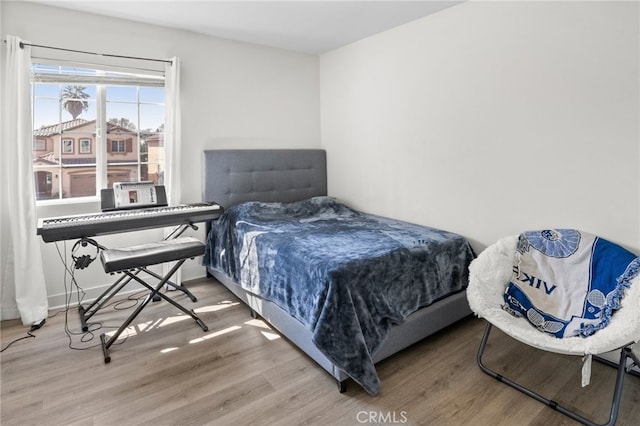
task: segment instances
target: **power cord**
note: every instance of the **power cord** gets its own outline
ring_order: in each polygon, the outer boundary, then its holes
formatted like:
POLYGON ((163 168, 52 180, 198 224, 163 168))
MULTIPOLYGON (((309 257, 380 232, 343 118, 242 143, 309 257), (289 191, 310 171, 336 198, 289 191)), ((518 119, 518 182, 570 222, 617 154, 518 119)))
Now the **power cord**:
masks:
MULTIPOLYGON (((62 252, 67 253, 65 240, 63 251, 56 242, 57 251, 65 270, 64 275, 63 282, 65 290, 64 329, 68 339, 68 347, 73 350, 87 350, 101 345, 101 341, 93 345, 79 347, 74 344, 74 338, 78 335, 80 344, 86 344, 92 341, 96 336, 97 331, 104 328, 119 328, 115 326, 104 325, 100 322, 87 323, 89 329, 85 332, 80 332, 74 331, 70 328, 68 316, 71 309, 71 305, 73 294, 73 287, 75 287, 77 296, 77 305, 80 306, 86 295, 85 291, 78 283, 75 277, 75 269, 83 269, 77 267, 77 259, 69 266, 66 257, 62 252)), ((112 306, 115 311, 121 310, 130 309, 136 306, 144 296, 145 289, 130 295, 126 299, 113 301, 101 307, 101 309, 112 306), (121 307, 128 302, 129 306, 121 307)), ((114 344, 122 344, 127 338, 125 337, 119 342, 114 344)), ((93 245, 97 245, 94 241, 93 245)))
POLYGON ((4 348, 0 349, 0 353, 3 352, 16 342, 27 339, 37 337, 32 333, 35 331, 39 329, 45 324, 46 320, 47 319, 42 319, 42 320, 32 324, 29 331, 28 331, 26 336, 21 337, 14 340, 5 346, 4 348))
MULTIPOLYGON (((87 343, 92 341, 95 336, 95 332, 103 328, 118 328, 115 326, 108 326, 98 322, 88 324, 89 328, 87 332, 77 332, 72 330, 69 326, 68 315, 71 308, 71 304, 73 296, 73 287, 76 287, 77 305, 81 304, 86 294, 83 288, 79 286, 75 278, 75 270, 70 266, 62 252, 66 253, 66 240, 62 251, 56 241, 56 248, 65 270, 64 275, 63 282, 65 290, 65 308, 48 317, 52 318, 63 312, 65 313, 64 325, 64 329, 69 340, 68 347, 74 350, 84 350, 93 348, 102 345, 99 343, 91 346, 81 347, 74 346, 74 336, 80 336, 79 343, 87 343)), ((105 305, 101 308, 112 306, 115 311, 131 309, 140 303, 140 300, 145 297, 146 290, 142 290, 129 295, 126 299, 118 300, 105 305)), ((19 341, 37 337, 32 333, 44 326, 46 319, 42 320, 32 324, 26 336, 18 338, 7 344, 4 348, 0 349, 0 353, 3 352, 15 343, 19 341)), ((114 344, 122 344, 127 338, 126 336, 122 341, 114 344)), ((72 267, 78 263, 75 258, 72 267)))

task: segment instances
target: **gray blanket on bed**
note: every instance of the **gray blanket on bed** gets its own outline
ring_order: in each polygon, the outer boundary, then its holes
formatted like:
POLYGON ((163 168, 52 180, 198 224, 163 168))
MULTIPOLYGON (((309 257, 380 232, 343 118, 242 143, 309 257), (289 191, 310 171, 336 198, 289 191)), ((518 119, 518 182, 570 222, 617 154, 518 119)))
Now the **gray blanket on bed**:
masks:
POLYGON ((314 344, 335 364, 372 395, 378 394, 380 383, 372 359, 392 325, 401 323, 412 313, 447 295, 466 288, 468 280, 468 266, 474 254, 464 237, 449 232, 358 212, 327 197, 318 197, 292 204, 248 202, 230 208, 212 225, 203 264, 224 272, 248 291, 277 304, 311 330, 314 344))

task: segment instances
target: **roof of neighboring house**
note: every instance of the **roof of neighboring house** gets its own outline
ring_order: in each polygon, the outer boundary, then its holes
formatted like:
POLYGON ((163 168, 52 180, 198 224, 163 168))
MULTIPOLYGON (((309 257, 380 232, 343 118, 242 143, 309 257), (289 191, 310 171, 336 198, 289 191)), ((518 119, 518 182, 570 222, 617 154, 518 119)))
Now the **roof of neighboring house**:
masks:
POLYGON ((34 136, 50 136, 79 127, 91 122, 95 122, 95 120, 88 121, 84 119, 79 118, 74 120, 71 120, 53 125, 46 126, 42 126, 38 129, 34 129, 34 136))
MULTIPOLYGON (((63 158, 62 163, 63 166, 80 165, 96 165, 96 157, 91 157, 89 158, 63 158)), ((132 164, 131 160, 109 160, 108 163, 110 165, 123 164, 132 165, 136 164, 132 164)))
MULTIPOLYGON (((63 158, 62 166, 93 165, 97 164, 96 163, 96 157, 91 157, 89 158, 63 158)), ((57 165, 61 163, 53 157, 53 153, 49 153, 44 155, 34 158, 34 164, 42 165, 44 164, 53 165, 57 165)), ((131 160, 110 160, 109 163, 111 165, 126 164, 131 165, 131 160)))
MULTIPOLYGON (((97 120, 87 120, 80 118, 68 121, 57 124, 45 126, 44 125, 39 128, 34 130, 33 135, 36 136, 47 137, 55 135, 81 127, 95 122, 97 120)), ((107 122, 107 132, 137 134, 135 130, 128 129, 118 125, 107 122)))
POLYGON ((34 163, 38 164, 42 164, 57 165, 58 161, 54 158, 53 153, 48 153, 34 158, 34 163))
POLYGON ((91 158, 68 158, 64 157, 62 160, 63 167, 65 165, 95 165, 96 163, 96 159, 95 157, 91 158))

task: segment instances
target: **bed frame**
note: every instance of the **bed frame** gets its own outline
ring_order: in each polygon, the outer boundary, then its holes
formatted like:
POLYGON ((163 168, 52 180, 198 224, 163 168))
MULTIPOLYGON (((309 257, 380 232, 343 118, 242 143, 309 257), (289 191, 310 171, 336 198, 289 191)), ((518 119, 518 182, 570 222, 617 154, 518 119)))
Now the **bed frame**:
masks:
MULTIPOLYGON (((324 150, 312 149, 287 149, 283 150, 204 150, 204 185, 203 201, 208 202, 214 201, 226 208, 244 201, 285 202, 299 201, 310 197, 327 195, 326 154, 324 150)), ((434 303, 410 315, 405 323, 392 327, 383 345, 373 358, 376 363, 471 314, 466 297, 466 291, 462 291, 434 303)), ((340 392, 345 392, 348 376, 321 353, 312 342, 312 333, 277 305, 247 292, 229 277, 219 271, 209 268, 208 272, 251 308, 253 316, 260 316, 314 360, 337 380, 340 392)))

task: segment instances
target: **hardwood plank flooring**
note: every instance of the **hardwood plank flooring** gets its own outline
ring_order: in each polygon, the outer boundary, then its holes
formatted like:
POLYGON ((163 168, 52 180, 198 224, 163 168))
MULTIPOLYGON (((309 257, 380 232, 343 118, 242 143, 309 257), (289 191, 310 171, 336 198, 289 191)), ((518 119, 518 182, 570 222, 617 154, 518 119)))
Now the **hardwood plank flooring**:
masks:
MULTIPOLYGON (((199 298, 195 304, 179 293, 170 294, 186 306, 195 308, 210 330, 205 333, 190 319, 165 302, 152 303, 143 310, 123 343, 118 342, 111 347, 111 363, 104 363, 98 335, 103 332, 113 332, 133 309, 134 301, 126 300, 117 307, 106 307, 93 317, 92 333, 81 334, 76 308, 55 314, 30 338, 18 341, 0 354, 0 421, 3 426, 21 425, 322 425, 402 424, 409 425, 572 425, 576 422, 481 373, 475 359, 485 322, 471 316, 378 364, 382 387, 379 396, 371 397, 355 384, 350 382, 346 393, 340 394, 334 379, 290 343, 260 321, 251 318, 247 307, 213 279, 198 279, 185 284, 199 298), (64 331, 66 322, 71 333, 71 337, 64 331)), ((600 422, 606 422, 616 370, 594 362, 591 386, 580 388, 581 359, 536 351, 493 330, 485 357, 485 363, 526 384, 537 391, 600 422)), ((626 375, 618 425, 640 425, 640 378, 626 375)), ((27 330, 19 321, 3 321, 0 339, 2 349, 15 339, 24 336, 27 330)))

